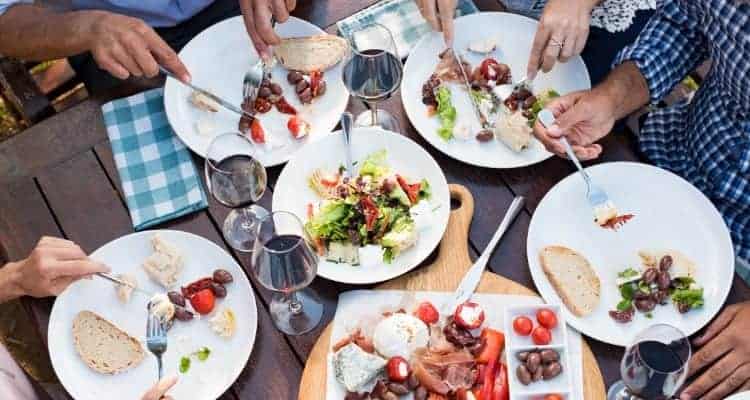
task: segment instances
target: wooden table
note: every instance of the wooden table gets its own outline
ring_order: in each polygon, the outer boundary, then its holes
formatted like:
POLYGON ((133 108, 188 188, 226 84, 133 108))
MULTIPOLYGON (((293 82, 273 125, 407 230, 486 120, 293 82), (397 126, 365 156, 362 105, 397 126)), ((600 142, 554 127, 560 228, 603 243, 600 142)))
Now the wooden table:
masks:
MULTIPOLYGON (((134 231, 126 208, 99 106, 108 99, 92 99, 55 116, 0 144, 0 253, 13 260, 25 257, 42 235, 61 236, 76 241, 87 253, 114 239, 134 231)), ((542 197, 558 181, 573 171, 572 165, 565 160, 553 158, 531 167, 499 171, 476 168, 451 159, 436 151, 419 136, 407 120, 400 101, 400 94, 396 94, 383 106, 400 119, 403 133, 427 149, 442 167, 450 183, 461 183, 473 193, 476 203, 474 220, 470 233, 470 248, 474 257, 485 247, 514 195, 525 195, 527 200, 526 206, 490 260, 491 270, 534 289, 526 258, 526 237, 531 216, 542 197)), ((303 365, 324 324, 311 333, 298 337, 286 337, 274 329, 268 313, 269 292, 255 284, 255 293, 258 299, 259 329, 252 357, 237 381, 222 399, 295 399, 303 365)), ((331 0, 301 2, 294 14, 335 34, 335 22, 371 4, 377 0, 331 0)), ((159 228, 185 230, 202 236, 229 250, 222 238, 220 227, 228 211, 211 199, 210 209, 163 224, 159 228)), ((629 134, 611 134, 603 143, 605 151, 598 162, 625 160, 638 161, 634 140, 629 134)), ((608 386, 619 378, 619 365, 623 350, 589 339, 608 386)), ((334 315, 338 293, 355 288, 318 278, 313 284, 326 306, 324 320, 329 322, 334 315)), ((24 304, 45 343, 52 299, 25 299, 24 304)), ((750 289, 736 277, 729 299, 730 304, 750 298, 750 289)), ((281 169, 277 167, 269 169, 269 189, 259 204, 270 209, 271 192, 281 169)), ((479 0, 481 10, 498 10, 499 6, 495 0, 479 0)), ((232 252, 240 263, 247 268, 248 256, 232 252)), ((124 92, 110 94, 112 98, 135 92, 136 88, 129 88, 124 92)), ((350 103, 351 112, 362 111, 361 105, 350 103)), ((67 394, 51 393, 53 398, 70 399, 67 394)), ((196 166, 202 168, 203 160, 195 157, 196 166)))

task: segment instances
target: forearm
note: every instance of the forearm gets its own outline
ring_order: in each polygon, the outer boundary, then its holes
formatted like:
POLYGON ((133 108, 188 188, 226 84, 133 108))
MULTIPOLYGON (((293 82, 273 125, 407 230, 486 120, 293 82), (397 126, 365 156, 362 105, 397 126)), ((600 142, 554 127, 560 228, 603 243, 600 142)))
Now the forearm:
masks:
POLYGON ((65 57, 81 53, 89 49, 90 23, 100 11, 81 11, 57 13, 47 8, 34 5, 20 4, 10 8, 4 14, 0 15, 0 54, 30 61, 39 61, 65 57))
POLYGON ((610 72, 605 81, 597 86, 593 90, 603 94, 607 98, 611 100, 611 108, 616 121, 621 119, 642 107, 649 102, 650 97, 648 84, 643 75, 634 62, 628 61, 620 65, 610 72))
POLYGON ((14 299, 20 297, 24 294, 19 282, 19 273, 18 269, 20 264, 11 262, 4 265, 0 270, 0 304, 14 299))

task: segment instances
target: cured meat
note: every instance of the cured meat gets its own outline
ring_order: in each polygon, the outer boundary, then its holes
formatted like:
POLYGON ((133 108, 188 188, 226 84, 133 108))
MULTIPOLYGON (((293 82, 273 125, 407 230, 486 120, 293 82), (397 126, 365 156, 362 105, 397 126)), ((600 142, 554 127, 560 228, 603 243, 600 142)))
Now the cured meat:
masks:
MULTIPOLYGON (((447 49, 439 55, 440 60, 435 70, 434 76, 440 80, 450 82, 463 82, 464 80, 458 64, 458 58, 452 50, 453 49, 447 49)), ((463 67, 467 74, 473 70, 469 63, 462 59, 463 67)))

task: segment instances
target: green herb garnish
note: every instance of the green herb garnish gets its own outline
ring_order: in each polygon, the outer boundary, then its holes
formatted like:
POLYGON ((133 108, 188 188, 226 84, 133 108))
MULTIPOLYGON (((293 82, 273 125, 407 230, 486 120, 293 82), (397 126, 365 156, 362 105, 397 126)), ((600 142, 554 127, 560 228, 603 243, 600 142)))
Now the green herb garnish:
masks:
POLYGON ((179 369, 180 373, 187 373, 190 368, 191 363, 191 359, 188 357, 181 357, 180 362, 179 369))
POLYGON ((679 289, 675 290, 671 297, 673 301, 678 304, 684 304, 688 305, 691 309, 696 308, 702 307, 704 304, 703 292, 703 288, 696 288, 692 289, 679 289))
POLYGON ((209 357, 210 353, 211 352, 209 348, 205 347, 201 347, 198 351, 194 353, 196 356, 200 361, 204 361, 209 357))
POLYGON ((632 308, 632 300, 628 299, 623 299, 618 303, 616 307, 618 311, 626 311, 632 308))
POLYGON ((617 274, 618 278, 627 279, 640 275, 639 271, 633 268, 627 268, 627 269, 617 274))

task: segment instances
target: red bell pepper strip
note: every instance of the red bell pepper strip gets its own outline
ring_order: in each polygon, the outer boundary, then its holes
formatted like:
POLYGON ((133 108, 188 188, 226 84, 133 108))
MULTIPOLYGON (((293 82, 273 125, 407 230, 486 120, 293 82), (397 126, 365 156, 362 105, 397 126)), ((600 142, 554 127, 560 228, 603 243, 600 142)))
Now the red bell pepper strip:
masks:
POLYGON ((503 333, 490 328, 483 329, 480 337, 483 344, 483 348, 479 355, 477 356, 476 361, 482 364, 489 364, 494 360, 498 360, 504 348, 505 338, 503 333))
POLYGON ((509 400, 509 393, 508 378, 507 369, 506 365, 502 363, 498 363, 497 373, 496 373, 493 390, 493 395, 492 400, 509 400))
POLYGON ((365 196, 360 200, 365 218, 365 222, 367 231, 371 231, 374 226, 379 214, 379 211, 376 205, 373 201, 369 196, 365 196))

